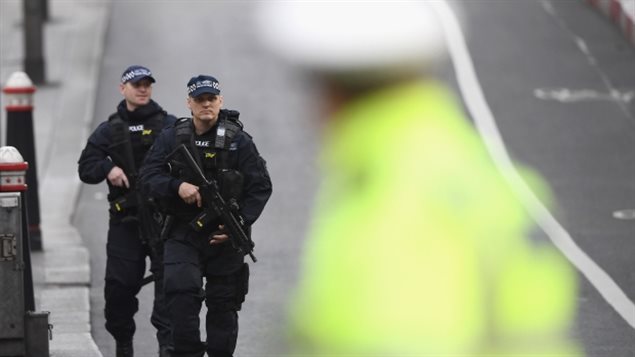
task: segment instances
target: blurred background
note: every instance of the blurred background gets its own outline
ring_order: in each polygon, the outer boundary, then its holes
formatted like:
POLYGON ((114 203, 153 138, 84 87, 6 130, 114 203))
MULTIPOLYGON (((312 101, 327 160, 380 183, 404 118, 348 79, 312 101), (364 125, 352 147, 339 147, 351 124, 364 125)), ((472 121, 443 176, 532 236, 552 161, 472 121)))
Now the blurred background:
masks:
MULTIPOLYGON (((247 132, 251 134, 267 162, 274 186, 274 195, 253 230, 259 262, 252 266, 251 290, 240 314, 240 334, 236 356, 279 356, 285 351, 282 330, 286 304, 297 279, 301 253, 318 181, 316 158, 320 143, 320 114, 315 100, 317 93, 307 78, 266 51, 258 39, 252 18, 257 1, 153 0, 49 0, 50 18, 43 29, 46 77, 41 85, 41 105, 34 111, 40 176, 46 175, 55 133, 71 126, 81 126, 86 134, 113 112, 121 98, 118 88, 121 73, 131 63, 150 67, 157 81, 152 98, 174 116, 189 116, 185 102, 187 80, 195 74, 211 74, 220 80, 226 108, 239 110, 247 132), (94 78, 74 78, 69 57, 83 53, 77 46, 95 46, 99 55, 94 78), (71 109, 60 93, 72 81, 91 81, 90 90, 73 92, 73 99, 87 105, 82 117, 70 117, 71 109), (102 25, 101 36, 88 43, 75 42, 79 22, 88 29, 102 25), (89 20, 97 12, 104 23, 89 20)), ((542 173, 553 191, 557 209, 552 215, 593 264, 578 265, 580 280, 579 305, 574 337, 581 342, 589 356, 635 356, 635 228, 635 45, 619 27, 592 5, 599 1, 555 0, 455 0, 450 2, 462 24, 468 49, 483 92, 510 156, 542 173)), ((90 316, 92 335, 103 356, 114 356, 114 342, 103 327, 103 283, 107 221, 106 185, 82 185, 77 195, 72 220, 90 254, 90 316)), ((21 5, 20 0, 1 0, 0 78, 4 84, 10 74, 22 68, 21 5)), ((139 356, 155 356, 155 332, 149 321, 153 289, 143 288, 134 347, 139 356)), ((438 76, 462 97, 454 67, 449 60, 438 68, 438 76)), ((538 231, 536 237, 549 241, 549 232, 538 231)), ((76 138, 81 148, 86 138, 80 135, 76 138)))

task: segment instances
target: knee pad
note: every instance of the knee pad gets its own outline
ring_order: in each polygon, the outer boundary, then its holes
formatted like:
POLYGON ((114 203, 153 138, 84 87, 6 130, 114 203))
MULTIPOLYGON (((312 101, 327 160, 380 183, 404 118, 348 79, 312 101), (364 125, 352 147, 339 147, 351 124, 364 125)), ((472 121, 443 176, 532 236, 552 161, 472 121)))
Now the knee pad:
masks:
POLYGON ((193 264, 183 262, 185 263, 166 263, 164 267, 164 288, 165 294, 169 294, 185 292, 192 292, 199 293, 202 287, 202 282, 200 270, 198 266, 193 264))
POLYGON ((249 267, 247 263, 243 263, 242 267, 236 272, 230 275, 213 276, 209 275, 206 276, 207 282, 205 289, 206 297, 206 303, 208 310, 216 312, 231 311, 239 311, 248 291, 249 271, 249 267))

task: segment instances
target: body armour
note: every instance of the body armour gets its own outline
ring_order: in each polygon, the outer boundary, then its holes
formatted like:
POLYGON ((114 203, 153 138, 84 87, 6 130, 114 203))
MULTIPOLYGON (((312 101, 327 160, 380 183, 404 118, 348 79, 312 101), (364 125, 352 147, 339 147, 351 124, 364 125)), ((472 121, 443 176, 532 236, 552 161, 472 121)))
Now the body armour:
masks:
MULTIPOLYGON (((164 120, 167 115, 166 111, 160 111, 155 113, 151 116, 142 120, 138 120, 132 119, 124 120, 118 112, 111 115, 108 120, 112 141, 109 147, 110 151, 110 156, 114 164, 122 168, 127 176, 134 181, 143 162, 144 157, 152 145, 157 136, 164 127, 164 120)), ((126 194, 129 190, 127 189, 112 186, 108 201, 112 201, 126 194)))
MULTIPOLYGON (((232 110, 223 110, 219 114, 218 123, 209 131, 201 135, 196 135, 191 118, 179 118, 175 125, 176 146, 184 144, 190 151, 208 179, 213 179, 217 181, 221 194, 225 200, 238 202, 241 196, 243 183, 243 176, 238 169, 237 155, 231 153, 236 151, 236 144, 232 143, 234 138, 243 128, 242 123, 238 120, 239 112, 232 110)), ((171 175, 186 182, 194 182, 194 173, 190 172, 179 156, 173 156, 168 161, 171 175)), ((178 217, 189 219, 193 217, 201 210, 194 206, 186 204, 179 200, 166 209, 178 217)))

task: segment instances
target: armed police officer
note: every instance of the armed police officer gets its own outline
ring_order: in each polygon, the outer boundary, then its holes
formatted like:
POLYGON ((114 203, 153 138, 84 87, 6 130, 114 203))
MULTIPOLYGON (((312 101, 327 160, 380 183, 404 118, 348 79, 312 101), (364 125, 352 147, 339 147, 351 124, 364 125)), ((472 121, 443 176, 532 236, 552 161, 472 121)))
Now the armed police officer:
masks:
POLYGON ((272 186, 265 161, 260 155, 251 136, 244 131, 237 111, 222 109, 223 99, 218 81, 212 76, 200 75, 189 79, 187 103, 193 118, 182 118, 161 134, 148 154, 141 172, 144 189, 165 204, 169 219, 164 229, 168 231, 164 254, 165 286, 166 299, 173 333, 174 348, 171 356, 203 356, 205 352, 214 357, 232 356, 236 346, 238 329, 238 312, 247 292, 248 267, 243 258, 254 247, 248 235, 251 227, 263 210, 272 192, 272 186), (208 308, 206 320, 207 342, 201 342, 199 330, 199 315, 203 298, 208 308), (207 279, 203 290, 202 275, 207 279))
POLYGON ((79 160, 79 177, 85 183, 96 184, 106 180, 109 189, 110 215, 107 242, 107 257, 105 281, 105 310, 106 328, 116 341, 117 357, 133 357, 133 337, 136 328, 133 316, 138 310, 138 300, 136 296, 142 286, 146 255, 151 257, 151 268, 155 278, 154 304, 151 321, 157 330, 160 356, 167 356, 171 337, 162 290, 162 243, 159 238, 160 227, 148 199, 137 190, 137 173, 147 152, 162 129, 176 121, 176 117, 166 113, 161 106, 151 99, 154 78, 150 70, 144 66, 132 65, 123 72, 119 89, 124 98, 119 104, 116 112, 98 126, 89 138, 79 160))

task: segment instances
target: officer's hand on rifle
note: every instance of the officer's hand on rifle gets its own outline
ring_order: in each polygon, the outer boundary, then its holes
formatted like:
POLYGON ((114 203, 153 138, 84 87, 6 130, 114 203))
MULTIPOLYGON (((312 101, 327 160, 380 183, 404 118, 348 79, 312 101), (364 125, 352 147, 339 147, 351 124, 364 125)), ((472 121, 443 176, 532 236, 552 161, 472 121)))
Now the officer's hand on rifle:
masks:
POLYGON ((202 207, 202 199, 200 194, 198 190, 198 186, 196 186, 186 182, 183 182, 179 187, 178 192, 179 196, 188 204, 192 204, 196 203, 197 207, 202 207))
POLYGON ((224 232, 224 227, 223 225, 219 225, 219 230, 212 233, 210 237, 209 244, 211 245, 223 243, 229 239, 229 237, 225 231, 224 232))
POLYGON ((107 176, 108 181, 114 186, 120 187, 124 187, 129 188, 129 182, 127 177, 123 170, 119 167, 118 166, 114 166, 110 171, 107 176))

